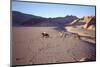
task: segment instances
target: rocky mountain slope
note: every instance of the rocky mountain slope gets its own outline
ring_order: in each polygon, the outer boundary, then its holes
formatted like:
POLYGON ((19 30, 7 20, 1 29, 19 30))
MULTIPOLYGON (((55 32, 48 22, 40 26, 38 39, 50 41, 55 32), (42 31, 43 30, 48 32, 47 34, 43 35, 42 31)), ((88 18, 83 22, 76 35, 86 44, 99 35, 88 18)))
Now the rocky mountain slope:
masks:
POLYGON ((13 21, 12 22, 13 26, 64 26, 76 19, 79 19, 75 16, 70 16, 60 17, 50 18, 46 18, 38 16, 32 15, 27 14, 16 11, 12 11, 12 19, 13 21))

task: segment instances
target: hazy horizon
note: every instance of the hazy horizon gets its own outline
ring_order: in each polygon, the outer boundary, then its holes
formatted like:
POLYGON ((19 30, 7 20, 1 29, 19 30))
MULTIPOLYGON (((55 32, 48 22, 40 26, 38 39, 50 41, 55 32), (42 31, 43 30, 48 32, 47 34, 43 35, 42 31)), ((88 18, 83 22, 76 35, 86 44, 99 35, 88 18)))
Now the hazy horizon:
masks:
POLYGON ((65 4, 67 5, 61 4, 53 4, 49 3, 51 4, 46 3, 42 3, 30 2, 22 2, 12 1, 12 11, 17 11, 28 14, 39 16, 48 18, 52 17, 50 18, 57 17, 64 17, 68 15, 73 15, 79 17, 79 18, 85 16, 95 16, 95 6, 89 6, 77 5, 65 4))

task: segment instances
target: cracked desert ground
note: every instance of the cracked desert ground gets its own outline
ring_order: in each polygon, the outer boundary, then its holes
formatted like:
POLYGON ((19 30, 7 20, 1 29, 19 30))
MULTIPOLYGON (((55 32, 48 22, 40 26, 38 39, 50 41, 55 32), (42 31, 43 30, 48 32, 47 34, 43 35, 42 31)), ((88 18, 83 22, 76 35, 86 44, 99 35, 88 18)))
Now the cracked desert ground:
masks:
POLYGON ((59 31, 55 30, 54 27, 13 27, 12 30, 12 64, 15 65, 20 65, 35 64, 39 64, 52 63, 73 62, 78 62, 82 59, 87 58, 91 58, 91 60, 96 60, 96 44, 95 44, 81 40, 81 39, 74 38, 71 34, 67 35, 68 36, 64 38, 59 36, 59 31), (41 36, 41 32, 43 32, 46 31, 49 35, 50 33, 50 37, 48 38, 44 38, 41 36))

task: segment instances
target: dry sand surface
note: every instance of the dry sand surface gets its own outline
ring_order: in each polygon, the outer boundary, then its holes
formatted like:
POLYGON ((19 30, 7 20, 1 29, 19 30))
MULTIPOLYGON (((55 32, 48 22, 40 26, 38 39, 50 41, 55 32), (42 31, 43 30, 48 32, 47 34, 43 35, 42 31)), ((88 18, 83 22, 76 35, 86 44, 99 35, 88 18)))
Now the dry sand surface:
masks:
POLYGON ((54 27, 13 27, 12 32, 12 64, 15 65, 19 65, 34 64, 38 64, 53 63, 70 62, 85 61, 81 59, 85 59, 83 58, 87 59, 88 58, 90 60, 95 60, 96 58, 96 45, 93 44, 76 38, 74 37, 70 34, 69 33, 67 37, 60 37, 59 32, 60 31, 55 30, 54 27), (43 32, 46 31, 49 35, 50 33, 50 37, 48 38, 44 38, 41 36, 41 32, 43 32))
POLYGON ((65 27, 67 31, 73 33, 78 33, 76 34, 80 35, 82 40, 90 42, 95 44, 96 42, 96 34, 95 30, 88 30, 83 28, 79 26, 80 27, 76 26, 77 27, 72 26, 69 26, 65 27))

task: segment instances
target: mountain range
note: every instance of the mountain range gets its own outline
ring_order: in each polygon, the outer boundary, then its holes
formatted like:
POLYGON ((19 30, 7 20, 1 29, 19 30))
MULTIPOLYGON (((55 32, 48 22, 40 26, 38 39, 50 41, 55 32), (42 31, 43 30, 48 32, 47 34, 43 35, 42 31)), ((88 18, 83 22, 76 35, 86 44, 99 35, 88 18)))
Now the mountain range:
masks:
POLYGON ((51 18, 47 18, 39 16, 27 14, 17 11, 12 11, 12 26, 19 26, 24 27, 24 26, 28 27, 32 26, 30 27, 55 27, 60 28, 58 27, 62 28, 70 25, 71 26, 81 26, 86 29, 95 30, 96 24, 96 17, 94 16, 85 16, 81 18, 79 18, 76 16, 71 15, 67 15, 64 17, 59 17, 51 18))
POLYGON ((78 19, 78 17, 70 15, 71 16, 68 15, 64 17, 60 17, 50 18, 46 18, 38 16, 27 14, 17 11, 12 11, 12 25, 15 26, 64 26, 73 21, 76 19, 78 19))

